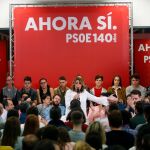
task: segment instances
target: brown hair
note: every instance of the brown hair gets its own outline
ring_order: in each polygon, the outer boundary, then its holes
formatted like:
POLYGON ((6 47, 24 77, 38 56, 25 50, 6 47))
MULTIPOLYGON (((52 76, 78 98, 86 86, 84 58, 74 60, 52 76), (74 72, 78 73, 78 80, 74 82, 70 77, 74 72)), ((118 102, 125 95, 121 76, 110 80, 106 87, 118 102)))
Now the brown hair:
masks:
POLYGON ((21 132, 20 125, 19 121, 17 117, 11 117, 9 118, 8 118, 5 124, 4 129, 2 140, 1 145, 8 146, 12 146, 13 148, 17 140, 18 136, 20 136, 21 132))
POLYGON ((74 80, 71 88, 74 92, 75 90, 75 85, 76 81, 80 81, 79 82, 82 86, 80 91, 83 92, 85 88, 85 86, 83 78, 77 76, 74 80))
POLYGON ((28 115, 26 119, 25 125, 23 133, 23 136, 25 136, 29 134, 35 134, 36 132, 39 128, 39 120, 37 116, 33 115, 28 115))

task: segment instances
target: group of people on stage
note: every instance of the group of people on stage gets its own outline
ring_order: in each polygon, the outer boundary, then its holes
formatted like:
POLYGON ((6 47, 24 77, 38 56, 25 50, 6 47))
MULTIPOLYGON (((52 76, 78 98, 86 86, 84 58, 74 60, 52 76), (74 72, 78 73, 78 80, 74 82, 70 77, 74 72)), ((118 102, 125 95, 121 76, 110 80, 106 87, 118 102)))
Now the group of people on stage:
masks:
MULTIPOLYGON (((18 117, 21 130, 20 136, 26 136, 30 133, 35 135, 35 130, 33 126, 32 130, 28 129, 38 117, 38 129, 42 127, 46 128, 47 132, 51 129, 47 129, 47 125, 52 125, 56 127, 63 127, 67 130, 72 142, 75 142, 73 145, 71 144, 69 149, 73 148, 78 140, 83 140, 90 145, 90 148, 98 149, 95 147, 97 143, 93 144, 92 138, 99 138, 90 133, 89 137, 90 128, 95 126, 100 128, 102 134, 103 132, 102 127, 104 130, 104 138, 101 142, 99 149, 103 146, 110 147, 114 145, 120 145, 126 149, 128 149, 134 146, 135 138, 138 134, 140 130, 139 129, 144 123, 149 122, 150 113, 147 109, 150 103, 150 87, 146 88, 140 85, 140 78, 138 74, 133 74, 130 79, 132 84, 125 88, 124 88, 122 84, 122 78, 118 75, 114 76, 112 81, 112 85, 107 89, 103 87, 103 75, 95 75, 95 86, 91 89, 84 83, 84 79, 81 75, 76 76, 71 87, 67 87, 67 79, 63 76, 59 77, 59 86, 53 89, 48 83, 47 78, 42 78, 39 80, 40 88, 36 90, 32 88, 32 79, 28 76, 24 77, 24 87, 19 91, 14 85, 12 77, 8 76, 6 80, 6 86, 2 88, 0 95, 0 129, 4 129, 2 136, 2 145, 8 145, 4 138, 5 134, 5 127, 8 120, 9 122, 8 116, 14 117, 14 113, 18 113, 18 117), (117 143, 116 141, 113 136, 117 137, 117 143), (148 116, 144 117, 145 113, 148 116), (121 132, 116 132, 119 130, 121 132)), ((14 143, 10 146, 14 147, 14 143)), ((19 143, 16 147, 20 147, 19 143)), ((20 141, 22 142, 23 138, 22 137, 20 141)), ((12 123, 15 119, 11 120, 12 123)), ((98 134, 97 136, 103 136, 98 134)))

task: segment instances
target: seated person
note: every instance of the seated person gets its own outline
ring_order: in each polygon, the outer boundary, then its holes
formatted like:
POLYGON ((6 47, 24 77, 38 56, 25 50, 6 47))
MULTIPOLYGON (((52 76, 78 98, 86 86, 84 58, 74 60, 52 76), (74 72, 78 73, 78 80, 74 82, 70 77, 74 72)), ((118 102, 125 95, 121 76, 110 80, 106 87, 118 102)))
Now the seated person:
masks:
POLYGON ((121 126, 122 128, 122 123, 123 121, 121 113, 119 110, 113 110, 108 116, 109 124, 111 128, 111 131, 107 132, 106 135, 106 143, 110 148, 114 145, 120 145, 124 147, 124 148, 128 150, 130 148, 134 145, 134 136, 131 134, 123 130, 122 130, 121 126))
POLYGON ((76 142, 80 140, 84 140, 85 138, 85 134, 82 130, 83 117, 83 113, 82 113, 79 111, 74 111, 71 115, 71 120, 73 124, 73 129, 69 131, 69 134, 72 142, 76 142))
POLYGON ((17 93, 17 100, 19 101, 21 98, 22 93, 28 93, 29 96, 32 102, 35 102, 33 103, 37 104, 37 94, 36 89, 35 91, 32 87, 32 81, 31 77, 27 76, 24 78, 24 87, 18 92, 17 93))

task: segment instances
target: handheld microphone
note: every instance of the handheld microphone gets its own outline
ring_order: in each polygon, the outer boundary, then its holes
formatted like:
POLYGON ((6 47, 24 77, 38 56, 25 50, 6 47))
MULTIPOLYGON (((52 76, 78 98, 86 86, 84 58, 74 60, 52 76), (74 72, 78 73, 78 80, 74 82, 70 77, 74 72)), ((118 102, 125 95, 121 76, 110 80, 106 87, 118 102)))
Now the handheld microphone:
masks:
MULTIPOLYGON (((77 94, 80 96, 79 94, 80 94, 80 90, 81 89, 77 88, 77 94)), ((78 100, 80 100, 80 97, 79 98, 78 96, 78 100)))
POLYGON ((77 94, 81 93, 80 92, 80 89, 78 87, 77 89, 77 94))

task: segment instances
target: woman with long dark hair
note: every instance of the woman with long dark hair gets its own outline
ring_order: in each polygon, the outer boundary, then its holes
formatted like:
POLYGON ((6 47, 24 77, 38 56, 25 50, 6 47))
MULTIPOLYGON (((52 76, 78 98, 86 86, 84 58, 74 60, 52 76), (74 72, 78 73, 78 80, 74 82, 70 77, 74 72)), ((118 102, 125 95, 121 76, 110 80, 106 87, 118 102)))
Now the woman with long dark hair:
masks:
POLYGON ((38 90, 37 88, 38 102, 39 103, 43 103, 42 99, 43 95, 49 95, 52 100, 53 95, 54 97, 54 92, 53 88, 51 88, 48 84, 48 82, 46 78, 41 78, 39 81, 40 86, 38 90))
POLYGON ((124 102, 122 103, 126 104, 126 95, 125 88, 122 87, 122 80, 120 76, 118 75, 114 76, 114 77, 112 81, 112 86, 108 88, 108 92, 112 94, 115 94, 118 99, 119 102, 124 102))
POLYGON ((10 146, 14 148, 19 147, 21 146, 19 146, 20 144, 18 143, 21 143, 21 138, 20 136, 21 132, 19 120, 17 117, 11 117, 9 118, 8 118, 5 124, 5 125, 2 138, 1 143, 1 145, 6 146, 10 146))

